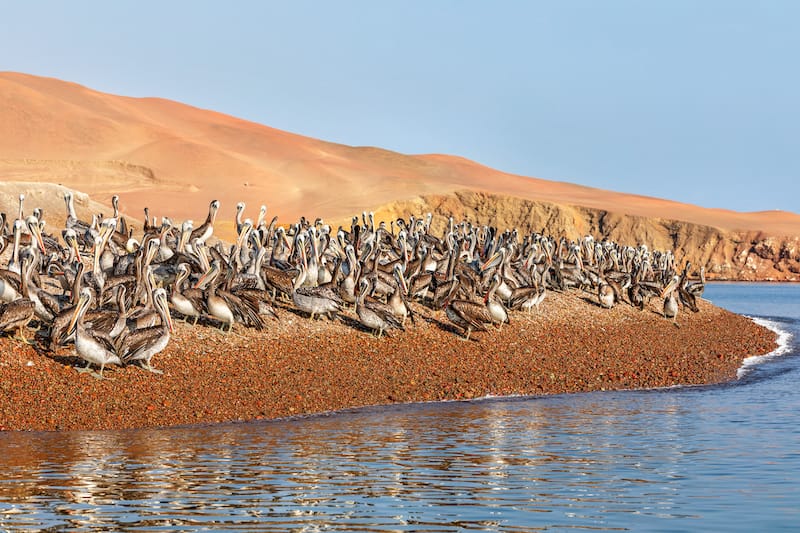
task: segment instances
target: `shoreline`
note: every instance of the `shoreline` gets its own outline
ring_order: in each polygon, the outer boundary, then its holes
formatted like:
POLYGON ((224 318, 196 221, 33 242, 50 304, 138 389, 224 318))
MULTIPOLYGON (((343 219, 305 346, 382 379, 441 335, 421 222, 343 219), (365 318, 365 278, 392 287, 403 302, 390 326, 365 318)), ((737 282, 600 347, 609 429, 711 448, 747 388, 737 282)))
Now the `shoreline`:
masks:
POLYGON ((44 431, 111 430, 289 418, 378 405, 510 396, 539 396, 549 394, 711 384, 734 380, 745 358, 772 352, 777 346, 775 332, 748 319, 701 300, 699 314, 681 310, 677 327, 659 314, 660 299, 653 299, 643 312, 623 304, 609 310, 600 308, 589 293, 574 290, 564 293, 549 293, 538 314, 512 313, 510 326, 477 333, 467 342, 440 312, 417 306, 417 324, 378 340, 356 323, 352 309, 343 311, 337 320, 311 320, 289 307, 278 306, 279 321, 271 320, 262 332, 236 326, 231 334, 222 334, 212 324, 193 326, 178 321, 170 345, 152 361, 165 374, 157 376, 134 366, 108 369, 105 381, 75 371, 78 360, 71 345, 50 353, 2 336, 0 342, 0 430, 44 431))

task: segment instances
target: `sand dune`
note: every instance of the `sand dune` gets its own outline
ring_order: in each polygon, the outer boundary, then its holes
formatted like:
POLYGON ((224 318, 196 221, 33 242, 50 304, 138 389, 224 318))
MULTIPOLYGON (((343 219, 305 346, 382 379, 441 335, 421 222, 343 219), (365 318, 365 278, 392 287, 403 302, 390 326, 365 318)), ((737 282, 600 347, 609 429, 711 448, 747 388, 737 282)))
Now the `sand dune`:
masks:
POLYGON ((742 213, 717 209, 707 209, 681 203, 508 174, 459 157, 443 155, 406 155, 372 147, 351 147, 301 136, 215 112, 157 98, 132 98, 101 93, 79 85, 55 79, 8 72, 0 74, 0 173, 6 180, 59 183, 89 193, 93 199, 105 203, 115 191, 120 194, 122 210, 137 219, 147 205, 153 214, 168 214, 176 219, 203 219, 209 201, 216 198, 222 202, 221 218, 232 217, 235 203, 244 199, 248 205, 247 215, 254 217, 260 204, 267 204, 270 213, 287 222, 301 216, 341 219, 396 200, 410 200, 427 194, 445 194, 461 190, 483 191, 541 201, 594 208, 624 214, 682 220, 721 228, 759 231, 779 235, 800 234, 800 215, 784 212, 742 213))

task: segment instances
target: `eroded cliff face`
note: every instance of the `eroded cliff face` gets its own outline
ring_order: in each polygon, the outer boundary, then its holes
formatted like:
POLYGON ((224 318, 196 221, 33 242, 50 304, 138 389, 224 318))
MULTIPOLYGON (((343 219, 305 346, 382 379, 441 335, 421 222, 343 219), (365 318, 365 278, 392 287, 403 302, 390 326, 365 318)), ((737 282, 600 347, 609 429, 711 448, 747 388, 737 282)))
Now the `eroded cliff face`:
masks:
POLYGON ((770 235, 757 231, 732 231, 683 221, 658 218, 650 218, 576 206, 562 205, 471 191, 463 191, 448 195, 430 195, 408 201, 396 202, 382 206, 375 210, 375 220, 390 222, 398 217, 423 216, 430 211, 433 215, 432 228, 441 233, 452 215, 457 221, 464 217, 477 224, 491 224, 501 229, 516 227, 523 232, 538 231, 575 240, 588 234, 598 239, 607 238, 624 244, 637 245, 643 243, 652 248, 673 250, 679 262, 690 260, 694 271, 705 265, 708 279, 747 281, 800 281, 800 227, 795 235, 770 235))

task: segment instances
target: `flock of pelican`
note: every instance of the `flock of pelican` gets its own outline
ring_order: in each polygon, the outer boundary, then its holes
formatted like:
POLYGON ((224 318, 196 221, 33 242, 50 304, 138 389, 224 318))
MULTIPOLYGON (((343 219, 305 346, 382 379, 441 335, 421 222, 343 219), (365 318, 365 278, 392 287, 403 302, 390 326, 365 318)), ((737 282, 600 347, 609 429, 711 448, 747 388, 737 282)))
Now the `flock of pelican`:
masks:
POLYGON ((102 379, 105 366, 135 364, 157 374, 151 359, 167 346, 173 328, 172 313, 195 325, 200 320, 228 332, 236 324, 262 330, 270 319, 278 320, 274 307, 279 302, 313 318, 335 319, 345 306, 352 306, 358 321, 379 338, 390 329, 404 330, 407 320, 415 321, 414 305, 444 310, 448 319, 462 330, 467 341, 474 332, 510 322, 509 311, 535 312, 548 292, 574 288, 590 291, 604 309, 624 302, 642 309, 651 297, 664 298, 663 315, 674 322, 681 304, 697 313, 696 299, 702 295, 705 281, 702 268, 699 281, 689 280, 689 263, 678 274, 673 253, 585 237, 576 242, 539 233, 523 235, 515 229, 501 232, 493 227, 450 218, 443 236, 431 232, 432 214, 375 225, 372 213, 353 218, 349 229, 340 228, 334 233, 320 218, 312 222, 303 218, 287 227, 266 221, 266 207, 262 206, 256 222, 243 218, 244 202, 236 205, 237 240, 231 245, 210 242, 220 203, 212 201, 205 221, 196 228, 191 220, 177 226, 166 216, 158 225, 147 209, 139 241, 118 210, 118 197, 112 199, 113 216, 81 220, 76 216, 72 193, 65 193, 66 221, 59 238, 45 230, 41 208, 25 214, 22 194, 15 219, 0 213, 0 257, 10 247, 6 268, 0 268, 0 329, 27 343, 26 330, 35 326, 39 340, 51 350, 70 342, 86 366, 79 369, 102 379))

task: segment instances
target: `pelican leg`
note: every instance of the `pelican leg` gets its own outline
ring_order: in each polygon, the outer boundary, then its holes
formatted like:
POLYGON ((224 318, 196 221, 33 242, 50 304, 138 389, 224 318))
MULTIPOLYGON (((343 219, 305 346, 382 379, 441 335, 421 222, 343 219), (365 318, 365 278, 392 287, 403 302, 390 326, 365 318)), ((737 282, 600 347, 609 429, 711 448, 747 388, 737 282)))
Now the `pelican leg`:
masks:
POLYGON ((113 378, 111 378, 105 377, 103 373, 104 371, 105 364, 101 364, 99 374, 95 373, 91 374, 97 379, 101 379, 113 380, 113 378))
POLYGON ((163 371, 162 371, 151 366, 151 365, 148 360, 148 362, 144 362, 141 367, 146 370, 155 374, 163 374, 163 371))
POLYGON ((76 371, 80 373, 93 373, 93 370, 90 368, 91 364, 89 361, 86 361, 86 365, 83 367, 78 367, 77 366, 76 371))
POLYGON ((32 341, 26 338, 24 334, 24 325, 20 325, 18 328, 17 332, 17 336, 13 337, 14 339, 30 345, 34 344, 34 341, 32 341))

